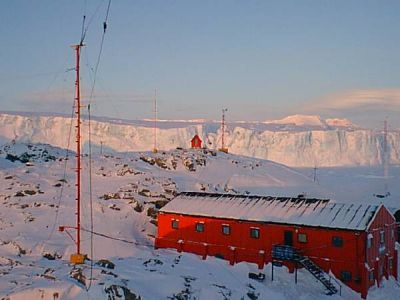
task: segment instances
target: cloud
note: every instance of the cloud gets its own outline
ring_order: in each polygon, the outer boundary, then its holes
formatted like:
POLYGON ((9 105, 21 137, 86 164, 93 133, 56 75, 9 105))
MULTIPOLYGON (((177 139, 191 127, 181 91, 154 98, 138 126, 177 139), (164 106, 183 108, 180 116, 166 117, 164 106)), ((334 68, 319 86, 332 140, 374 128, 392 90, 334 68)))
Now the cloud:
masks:
POLYGON ((314 101, 308 103, 302 107, 298 107, 297 110, 305 114, 316 114, 326 118, 345 118, 350 120, 354 123, 369 128, 377 128, 382 127, 382 120, 388 119, 392 127, 400 127, 400 121, 398 121, 398 115, 400 111, 400 89, 392 88, 394 89, 366 89, 350 90, 331 94, 314 101))
POLYGON ((68 90, 64 89, 53 89, 55 90, 43 91, 32 91, 21 94, 16 97, 22 102, 37 104, 44 104, 61 103, 69 99, 73 99, 73 91, 68 90))
POLYGON ((367 89, 363 90, 353 90, 332 94, 310 104, 310 111, 336 111, 359 110, 377 110, 381 111, 386 110, 400 110, 400 89, 367 89))
MULTIPOLYGON (((44 109, 49 107, 54 108, 60 106, 72 106, 74 101, 75 93, 72 88, 67 88, 63 89, 54 89, 46 91, 32 91, 28 93, 24 93, 17 96, 17 102, 21 105, 31 108, 35 107, 40 110, 40 108, 44 109)), ((124 93, 112 94, 97 92, 93 95, 92 102, 96 103, 98 102, 103 103, 111 101, 117 103, 152 103, 153 99, 151 95, 145 95, 134 93, 124 93)), ((81 99, 82 103, 88 103, 90 96, 90 91, 83 91, 81 94, 81 99)))

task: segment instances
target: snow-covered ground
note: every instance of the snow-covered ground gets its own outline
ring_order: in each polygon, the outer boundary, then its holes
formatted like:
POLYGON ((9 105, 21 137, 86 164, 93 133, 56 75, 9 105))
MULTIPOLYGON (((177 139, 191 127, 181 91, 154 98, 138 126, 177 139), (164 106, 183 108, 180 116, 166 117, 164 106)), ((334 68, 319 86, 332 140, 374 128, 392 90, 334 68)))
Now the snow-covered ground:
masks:
MULTIPOLYGON (((94 262, 92 270, 90 261, 76 270, 68 263, 69 255, 75 251, 74 243, 67 234, 58 232, 58 225, 75 225, 75 187, 74 154, 70 152, 66 160, 66 150, 41 144, 10 144, 0 147, 0 299, 138 299, 212 299, 358 299, 359 295, 344 287, 341 295, 327 296, 322 285, 306 272, 300 269, 298 285, 294 284, 294 275, 288 273, 285 268, 275 268, 274 281, 271 281, 271 265, 266 266, 262 272, 267 276, 263 283, 248 278, 248 272, 259 272, 255 265, 244 263, 231 266, 225 261, 211 257, 203 261, 199 256, 163 249, 154 251, 153 242, 156 231, 155 218, 157 209, 180 191, 206 191, 291 196, 302 194, 312 197, 331 198, 338 201, 382 202, 372 195, 385 184, 381 168, 326 168, 317 170, 317 182, 313 181, 312 169, 294 169, 269 161, 211 151, 177 150, 156 153, 144 152, 97 154, 92 157, 92 180, 93 220, 95 235, 90 236, 90 195, 88 187, 89 157, 83 157, 83 184, 82 249, 94 262), (77 282, 79 271, 83 274, 82 283, 77 282)), ((382 287, 371 289, 368 299, 400 299, 400 289, 394 279, 384 282, 382 287)), ((397 201, 400 190, 395 184, 399 176, 399 168, 391 168, 388 184, 392 196, 382 199, 392 206, 399 207, 397 201)))

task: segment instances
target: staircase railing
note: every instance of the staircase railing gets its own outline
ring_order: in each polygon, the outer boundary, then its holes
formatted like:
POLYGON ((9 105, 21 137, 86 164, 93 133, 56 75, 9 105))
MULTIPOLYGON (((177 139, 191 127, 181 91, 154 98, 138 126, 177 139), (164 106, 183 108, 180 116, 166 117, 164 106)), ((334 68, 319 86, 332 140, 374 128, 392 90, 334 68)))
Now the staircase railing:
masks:
POLYGON ((335 294, 339 292, 341 295, 341 284, 334 278, 321 269, 318 265, 313 262, 309 257, 301 255, 300 251, 293 247, 285 245, 274 245, 272 251, 272 260, 283 260, 295 262, 301 265, 307 270, 319 281, 327 288, 329 294, 335 294), (333 283, 334 282, 339 287, 336 287, 333 283))

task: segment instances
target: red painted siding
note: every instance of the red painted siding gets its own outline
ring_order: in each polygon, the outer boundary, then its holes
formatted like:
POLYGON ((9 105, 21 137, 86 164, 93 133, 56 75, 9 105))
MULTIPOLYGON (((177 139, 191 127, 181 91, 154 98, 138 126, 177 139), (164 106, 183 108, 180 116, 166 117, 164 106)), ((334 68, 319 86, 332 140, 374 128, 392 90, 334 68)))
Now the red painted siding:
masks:
POLYGON ((397 265, 397 252, 395 248, 397 225, 393 216, 388 212, 386 208, 381 206, 374 219, 371 223, 367 231, 365 245, 366 243, 366 263, 374 275, 374 279, 367 282, 367 288, 375 284, 375 280, 379 285, 383 277, 394 276, 396 279, 398 274, 397 265), (373 238, 369 248, 367 243, 368 236, 373 238), (381 234, 383 234, 383 238, 381 242, 381 234))
MULTIPOLYGON (((255 263, 261 268, 272 260, 271 255, 273 245, 285 243, 285 231, 292 232, 292 246, 302 251, 303 255, 310 257, 314 262, 327 272, 331 270, 340 280, 342 271, 350 271, 352 279, 345 283, 350 287, 366 297, 368 288, 375 283, 369 280, 369 272, 366 263, 373 268, 377 255, 380 262, 385 264, 386 273, 374 276, 379 282, 383 276, 393 275, 397 277, 397 263, 394 259, 397 255, 394 249, 395 233, 392 237, 392 229, 395 230, 393 217, 383 206, 377 213, 368 231, 359 231, 278 224, 200 217, 188 216, 166 213, 160 213, 158 217, 158 234, 156 240, 156 248, 174 248, 178 250, 202 255, 204 258, 208 255, 221 257, 227 260, 232 264, 243 261, 255 263), (381 230, 385 230, 385 251, 381 254, 377 254, 379 250, 378 239, 381 230), (373 235, 374 245, 367 250, 367 239, 369 232, 373 235), (342 239, 342 246, 334 247, 332 240, 334 236, 342 239), (204 232, 196 232, 195 227, 197 222, 204 222, 204 232), (251 238, 250 233, 251 228, 259 229, 259 238, 251 238), (230 235, 223 234, 221 225, 230 225, 230 235), (170 222, 174 219, 179 221, 179 229, 173 229, 170 222), (299 234, 306 234, 307 242, 303 243, 299 241, 299 234), (393 258, 393 269, 389 269, 389 258, 393 258)), ((291 272, 295 269, 293 264, 286 263, 291 272)))
POLYGON ((191 148, 196 149, 198 149, 202 147, 202 141, 198 135, 196 135, 192 138, 191 143, 191 148))

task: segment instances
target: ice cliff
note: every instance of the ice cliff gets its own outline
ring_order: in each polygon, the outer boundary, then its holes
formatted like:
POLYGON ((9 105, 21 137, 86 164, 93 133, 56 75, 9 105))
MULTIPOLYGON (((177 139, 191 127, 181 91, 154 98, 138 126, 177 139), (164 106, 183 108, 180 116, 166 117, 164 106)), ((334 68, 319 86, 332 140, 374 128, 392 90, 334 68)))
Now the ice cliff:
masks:
MULTIPOLYGON (((362 166, 383 164, 384 156, 385 141, 383 131, 378 131, 360 128, 351 124, 348 120, 331 119, 323 120, 315 116, 292 116, 282 120, 256 123, 248 122, 228 123, 225 140, 230 153, 266 159, 296 167, 349 166, 358 165, 362 166)), ((62 116, 40 115, 32 115, 21 113, 0 113, 0 143, 15 141, 38 143, 46 143, 63 148, 74 149, 74 128, 75 122, 68 117, 62 116)), ((143 151, 153 149, 154 142, 154 131, 151 120, 139 121, 128 121, 97 118, 91 122, 91 138, 94 151, 100 152, 133 151, 143 151)), ((160 121, 157 131, 157 148, 161 150, 170 150, 178 147, 189 148, 192 137, 196 134, 200 136, 205 147, 215 149, 221 148, 221 132, 218 122, 207 122, 203 120, 194 120, 190 121, 160 121)), ((400 132, 392 130, 387 133, 386 145, 388 161, 392 164, 400 164, 400 132)), ((83 135, 82 142, 86 152, 88 147, 88 120, 82 120, 83 135)))

